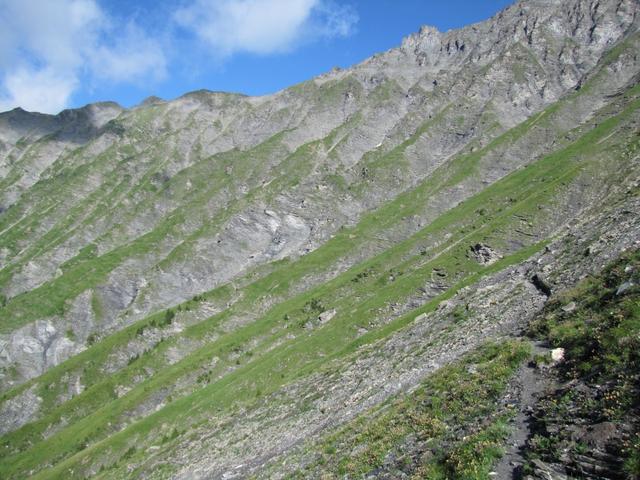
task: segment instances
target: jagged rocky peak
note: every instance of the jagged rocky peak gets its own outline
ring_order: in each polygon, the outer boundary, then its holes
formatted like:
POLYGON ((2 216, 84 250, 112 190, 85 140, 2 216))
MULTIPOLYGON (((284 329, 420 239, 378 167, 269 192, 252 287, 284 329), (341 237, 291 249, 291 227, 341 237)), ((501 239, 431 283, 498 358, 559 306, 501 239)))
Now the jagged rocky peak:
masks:
POLYGON ((621 37, 633 25, 638 14, 638 0, 523 0, 502 11, 488 21, 444 33, 433 27, 426 26, 404 40, 402 48, 418 55, 427 55, 421 62, 433 65, 444 56, 468 52, 473 49, 476 54, 489 53, 498 54, 511 45, 520 42, 531 47, 548 48, 554 46, 549 44, 559 42, 561 47, 585 50, 587 54, 594 50, 599 51, 621 37))
POLYGON ((401 48, 409 51, 414 50, 429 51, 429 50, 433 51, 440 48, 441 40, 443 34, 435 27, 426 25, 421 27, 419 31, 410 35, 403 40, 401 48))

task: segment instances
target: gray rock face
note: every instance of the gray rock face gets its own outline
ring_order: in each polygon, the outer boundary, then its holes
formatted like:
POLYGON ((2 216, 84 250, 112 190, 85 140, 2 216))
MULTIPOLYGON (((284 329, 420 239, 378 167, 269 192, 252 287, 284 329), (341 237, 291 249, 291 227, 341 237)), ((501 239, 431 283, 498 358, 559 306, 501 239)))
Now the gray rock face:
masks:
POLYGON ((33 420, 38 412, 42 399, 36 395, 34 386, 4 403, 0 408, 0 417, 2 421, 0 425, 0 435, 10 432, 33 420))
MULTIPOLYGON (((0 361, 5 370, 9 367, 13 367, 17 378, 29 379, 40 375, 49 368, 58 364, 84 348, 67 337, 67 332, 58 330, 54 324, 54 319, 49 320, 41 320, 17 330, 8 335, 0 335, 0 361)), ((16 378, 7 378, 7 384, 12 385, 16 378)))

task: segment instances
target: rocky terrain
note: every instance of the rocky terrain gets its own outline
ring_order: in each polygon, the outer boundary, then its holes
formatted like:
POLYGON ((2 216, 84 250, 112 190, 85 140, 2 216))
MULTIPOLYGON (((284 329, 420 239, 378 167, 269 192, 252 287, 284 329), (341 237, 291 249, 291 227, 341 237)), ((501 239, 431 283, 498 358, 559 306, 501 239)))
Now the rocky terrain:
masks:
POLYGON ((640 3, 636 0, 521 0, 485 22, 443 33, 426 26, 394 48, 346 70, 337 70, 263 98, 198 90, 168 102, 153 97, 131 110, 106 102, 51 116, 17 110, 0 114, 0 478, 508 478, 533 477, 637 478, 638 402, 629 401, 613 413, 604 410, 593 425, 575 397, 560 417, 553 404, 574 389, 595 400, 614 392, 637 399, 638 370, 624 381, 616 379, 623 369, 601 369, 599 379, 583 378, 584 368, 614 360, 638 369, 637 359, 602 356, 583 358, 586 340, 558 324, 557 318, 598 316, 610 306, 632 321, 610 341, 634 346, 639 330, 635 254, 640 248, 640 3), (613 295, 589 304, 581 295, 589 278, 606 278, 613 295), (563 432, 568 411, 576 420, 568 438, 563 432))

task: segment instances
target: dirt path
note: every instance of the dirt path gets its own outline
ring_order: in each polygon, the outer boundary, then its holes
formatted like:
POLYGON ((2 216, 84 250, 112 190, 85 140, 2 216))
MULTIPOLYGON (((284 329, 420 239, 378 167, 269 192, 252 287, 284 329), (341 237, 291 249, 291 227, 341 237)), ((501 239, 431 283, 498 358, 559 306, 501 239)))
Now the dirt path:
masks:
MULTIPOLYGON (((533 408, 539 393, 544 392, 550 385, 550 379, 538 368, 530 362, 521 367, 515 379, 506 396, 506 404, 515 406, 517 413, 512 422, 512 432, 506 443, 505 454, 493 470, 493 478, 501 480, 517 479, 521 478, 521 470, 524 463, 523 451, 530 434, 530 412, 533 408)), ((533 354, 536 355, 548 353, 550 349, 541 343, 533 343, 533 354)))

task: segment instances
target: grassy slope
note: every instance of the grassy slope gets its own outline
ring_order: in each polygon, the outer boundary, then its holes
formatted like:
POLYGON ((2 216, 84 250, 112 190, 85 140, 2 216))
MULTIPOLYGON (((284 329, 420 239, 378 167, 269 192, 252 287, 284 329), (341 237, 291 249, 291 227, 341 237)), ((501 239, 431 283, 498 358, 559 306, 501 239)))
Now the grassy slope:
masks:
MULTIPOLYGON (((304 467, 287 478, 360 478, 380 470, 392 475, 396 468, 411 478, 442 479, 489 479, 492 465, 500 456, 509 432, 506 421, 509 414, 498 402, 509 380, 528 355, 528 341, 522 339, 498 344, 488 344, 454 364, 443 368, 431 376, 415 392, 399 396, 369 410, 347 425, 306 446, 304 467)), ((541 417, 551 422, 552 430, 535 432, 524 453, 531 460, 538 458, 560 465, 567 464, 567 458, 588 454, 590 447, 577 441, 569 426, 611 422, 629 431, 629 439, 618 451, 626 475, 635 479, 640 473, 640 427, 637 423, 640 368, 638 341, 640 330, 640 290, 636 283, 620 295, 618 289, 627 282, 637 282, 640 269, 640 252, 636 250, 622 255, 596 276, 588 278, 572 289, 552 298, 538 318, 532 322, 529 332, 531 337, 566 349, 565 362, 552 371, 561 384, 570 383, 573 388, 559 389, 543 395, 538 402, 537 424, 541 417), (577 388, 582 382, 590 388, 605 390, 588 398, 581 398, 583 389, 577 388)), ((531 466, 525 465, 525 475, 531 466)))
MULTIPOLYGON (((86 249, 65 265, 62 276, 10 300, 1 312, 0 331, 8 332, 35 319, 63 313, 68 301, 85 289, 94 287, 105 280, 106 276, 126 259, 158 251, 164 239, 184 236, 186 225, 195 221, 201 226, 188 233, 186 239, 160 263, 160 267, 189 254, 190 246, 202 235, 216 231, 226 218, 252 200, 267 199, 295 184, 296 178, 291 178, 290 171, 298 172, 297 178, 309 171, 314 147, 327 143, 336 135, 334 130, 326 139, 303 146, 285 159, 279 171, 283 172, 264 192, 260 184, 250 181, 259 177, 258 172, 265 163, 261 159, 274 156, 273 151, 278 148, 282 133, 245 152, 232 151, 202 160, 180 172, 166 187, 158 188, 150 183, 150 179, 161 171, 167 160, 163 160, 166 138, 153 139, 154 147, 146 147, 147 136, 131 139, 131 143, 111 148, 88 163, 81 162, 82 148, 57 161, 52 168, 51 178, 38 182, 32 190, 30 198, 44 198, 54 203, 57 210, 31 213, 23 218, 18 225, 0 235, 0 245, 16 251, 20 242, 32 237, 53 216, 64 219, 48 230, 13 262, 0 271, 0 285, 9 281, 12 275, 38 254, 56 247, 75 233, 88 228, 99 219, 105 219, 110 210, 105 205, 114 205, 118 212, 118 220, 106 237, 126 237, 118 228, 134 218, 133 206, 125 207, 123 200, 142 195, 142 200, 136 203, 135 212, 152 211, 156 201, 167 196, 179 206, 149 232, 99 257, 88 255, 86 249), (247 182, 255 187, 249 194, 227 204, 218 215, 211 216, 211 198, 230 184, 228 176, 219 173, 234 164, 234 183, 247 182), (89 195, 68 207, 71 192, 80 190, 89 176, 101 179, 99 187, 89 195), (131 151, 144 160, 144 173, 119 179, 118 172, 126 171, 131 151), (184 188, 187 178, 197 187, 186 193, 184 188)), ((448 107, 433 119, 418 125, 415 133, 389 152, 366 155, 360 163, 373 171, 380 170, 378 177, 384 178, 390 170, 403 163, 404 151, 441 119, 448 107)), ((493 145, 439 170, 431 183, 433 191, 421 193, 429 195, 442 188, 453 185, 469 174, 468 167, 485 153, 499 145, 493 145)), ((321 103, 331 102, 336 90, 343 90, 354 82, 344 81, 337 85, 331 85, 315 93, 325 99, 321 103)), ((373 186, 366 181, 351 186, 352 193, 362 195, 373 186)), ((28 207, 18 205, 3 220, 6 224, 28 207)), ((131 127, 141 131, 151 119, 140 118, 131 127)), ((417 204, 409 201, 399 213, 404 216, 414 213, 409 206, 417 204)), ((397 222, 400 217, 389 215, 387 221, 397 222)), ((354 125, 340 127, 336 130, 351 129, 354 125)), ((375 216, 369 219, 377 222, 381 217, 375 216)), ((515 130, 506 140, 514 139, 515 130)), ((380 226, 390 228, 392 223, 380 226)))
POLYGON ((543 395, 537 403, 537 419, 533 422, 535 431, 527 446, 526 455, 530 461, 539 458, 552 463, 567 464, 567 459, 588 453, 592 447, 577 440, 566 425, 592 425, 609 422, 628 435, 627 439, 613 446, 623 464, 622 471, 630 478, 638 478, 640 474, 640 382, 640 301, 640 250, 627 253, 612 263, 598 276, 588 278, 572 289, 553 299, 546 307, 544 312, 530 327, 529 334, 539 340, 546 340, 554 347, 565 348, 565 361, 552 371, 560 386, 570 384, 571 388, 560 388, 543 395), (623 292, 618 289, 625 284, 629 287, 623 292))
POLYGON ((354 421, 307 448, 311 459, 301 471, 291 474, 288 478, 361 478, 381 468, 392 458, 402 465, 402 472, 414 478, 429 478, 488 479, 491 465, 500 454, 500 445, 507 431, 497 403, 512 376, 524 360, 529 357, 529 345, 525 342, 512 341, 499 344, 487 344, 455 363, 440 369, 410 394, 390 400, 364 413, 354 421), (421 446, 413 455, 408 454, 407 441, 421 446))
MULTIPOLYGON (((579 170, 576 160, 593 153, 598 140, 604 137, 638 106, 634 103, 626 112, 603 123, 567 148, 509 176, 443 216, 423 231, 379 256, 356 267, 330 282, 276 307, 261 320, 213 343, 160 373, 124 397, 113 402, 30 449, 3 461, 2 468, 9 476, 46 462, 63 458, 110 433, 107 423, 117 424, 119 415, 140 402, 148 393, 169 384, 213 355, 221 356, 251 338, 260 338, 280 325, 275 336, 282 336, 289 331, 285 315, 305 315, 305 305, 314 299, 341 312, 333 322, 311 334, 303 331, 293 340, 276 349, 254 357, 234 372, 185 398, 173 402, 159 412, 136 423, 127 429, 80 452, 51 472, 42 472, 46 477, 100 450, 124 453, 131 439, 153 434, 154 426, 163 423, 182 425, 211 409, 228 407, 230 392, 234 392, 233 399, 252 398, 257 390, 268 393, 287 381, 301 374, 299 366, 304 365, 302 372, 314 370, 321 359, 318 354, 338 355, 360 344, 388 334, 407 323, 417 312, 401 318, 358 339, 356 333, 357 326, 368 326, 368 320, 375 310, 414 291, 436 267, 446 269, 457 282, 442 298, 452 294, 459 286, 471 283, 486 272, 465 257, 467 245, 514 226, 514 214, 531 209, 540 201, 549 199, 561 181, 569 181, 579 170), (451 229, 452 224, 460 228, 444 247, 436 248, 424 255, 406 256, 425 238, 438 236, 451 229), (383 279, 388 276, 390 265, 405 273, 395 281, 385 285, 383 279), (364 282, 352 282, 360 272, 371 271, 379 272, 364 282), (489 208, 484 217, 476 214, 480 207, 489 208), (376 295, 367 297, 372 285, 376 285, 376 295)), ((33 425, 6 437, 7 444, 17 447, 35 439, 33 425)), ((531 251, 524 250, 505 260, 491 269, 499 268, 529 255, 531 251)), ((441 298, 428 304, 424 310, 434 307, 441 298)))
MULTIPOLYGON (((277 305, 257 322, 207 344, 174 366, 168 367, 164 355, 174 340, 163 342, 111 378, 102 378, 99 367, 112 351, 135 337, 140 327, 160 322, 164 311, 110 337, 30 383, 6 395, 10 397, 35 383, 46 402, 54 403, 56 394, 48 387, 70 372, 80 372, 88 388, 85 393, 49 412, 45 418, 3 438, 5 446, 0 472, 15 476, 53 461, 71 457, 57 472, 104 447, 111 448, 110 459, 121 456, 129 444, 127 435, 152 431, 154 422, 163 421, 178 425, 185 420, 184 409, 198 416, 212 408, 226 408, 230 405, 221 393, 225 388, 248 400, 257 390, 266 393, 296 377, 314 370, 321 361, 319 355, 338 356, 389 334, 411 321, 415 314, 435 307, 438 302, 486 274, 527 257, 542 245, 531 240, 526 248, 511 252, 501 263, 485 270, 466 257, 467 244, 488 239, 499 241, 518 224, 513 215, 523 215, 542 225, 546 215, 538 211, 537 204, 547 202, 585 168, 595 167, 584 160, 609 147, 597 143, 608 136, 638 106, 636 101, 624 114, 603 123, 570 146, 499 182, 439 218, 417 234, 381 254, 358 265, 331 281, 277 305), (203 368, 213 355, 222 358, 216 371, 204 372, 214 379, 229 367, 237 368, 233 373, 173 403, 155 415, 136 423, 120 434, 108 437, 131 409, 152 394, 203 368), (378 311, 390 303, 407 297, 428 279, 435 268, 447 271, 450 289, 421 309, 387 323, 376 323, 378 311), (336 308, 339 314, 331 324, 310 333, 301 327, 317 313, 307 308, 314 301, 326 308, 336 308), (113 397, 116 385, 126 385, 148 367, 161 372, 134 388, 129 394, 117 400, 113 397), (71 425, 44 441, 41 434, 64 417, 71 425), (249 341, 258 338, 261 344, 238 362, 235 352, 247 352, 249 341), (292 331, 296 338, 273 350, 274 346, 292 331), (358 327, 372 330, 363 336, 357 334, 358 327), (397 280, 388 282, 391 273, 397 280), (303 364, 301 371, 292 366, 303 364)), ((199 339, 215 331, 228 317, 250 307, 266 295, 283 300, 303 276, 335 264, 336 260, 357 248, 360 240, 395 225, 399 219, 422 210, 433 195, 459 183, 475 172, 484 155, 525 135, 537 123, 548 121, 559 109, 557 105, 502 136, 479 152, 454 158, 421 185, 365 217, 355 228, 346 229, 321 248, 295 262, 280 262, 270 274, 246 286, 236 307, 190 328, 184 335, 199 339)), ((146 251, 171 232, 176 220, 170 217, 165 224, 136 241, 96 259, 91 253, 68 264, 62 281, 45 285, 42 291, 26 295, 7 307, 12 322, 23 322, 32 314, 57 313, 82 281, 97 282, 124 258, 146 251)), ((113 199, 122 186, 107 184, 97 198, 113 199)), ((380 166, 402 157, 402 150, 393 150, 388 157, 376 158, 373 163, 380 166)), ((230 295, 227 286, 207 296, 225 299, 230 295)), ((57 231, 53 234, 43 245, 58 242, 57 231)), ((427 124, 415 135, 426 132, 427 124)), ((416 141, 412 137, 403 148, 416 141)))

